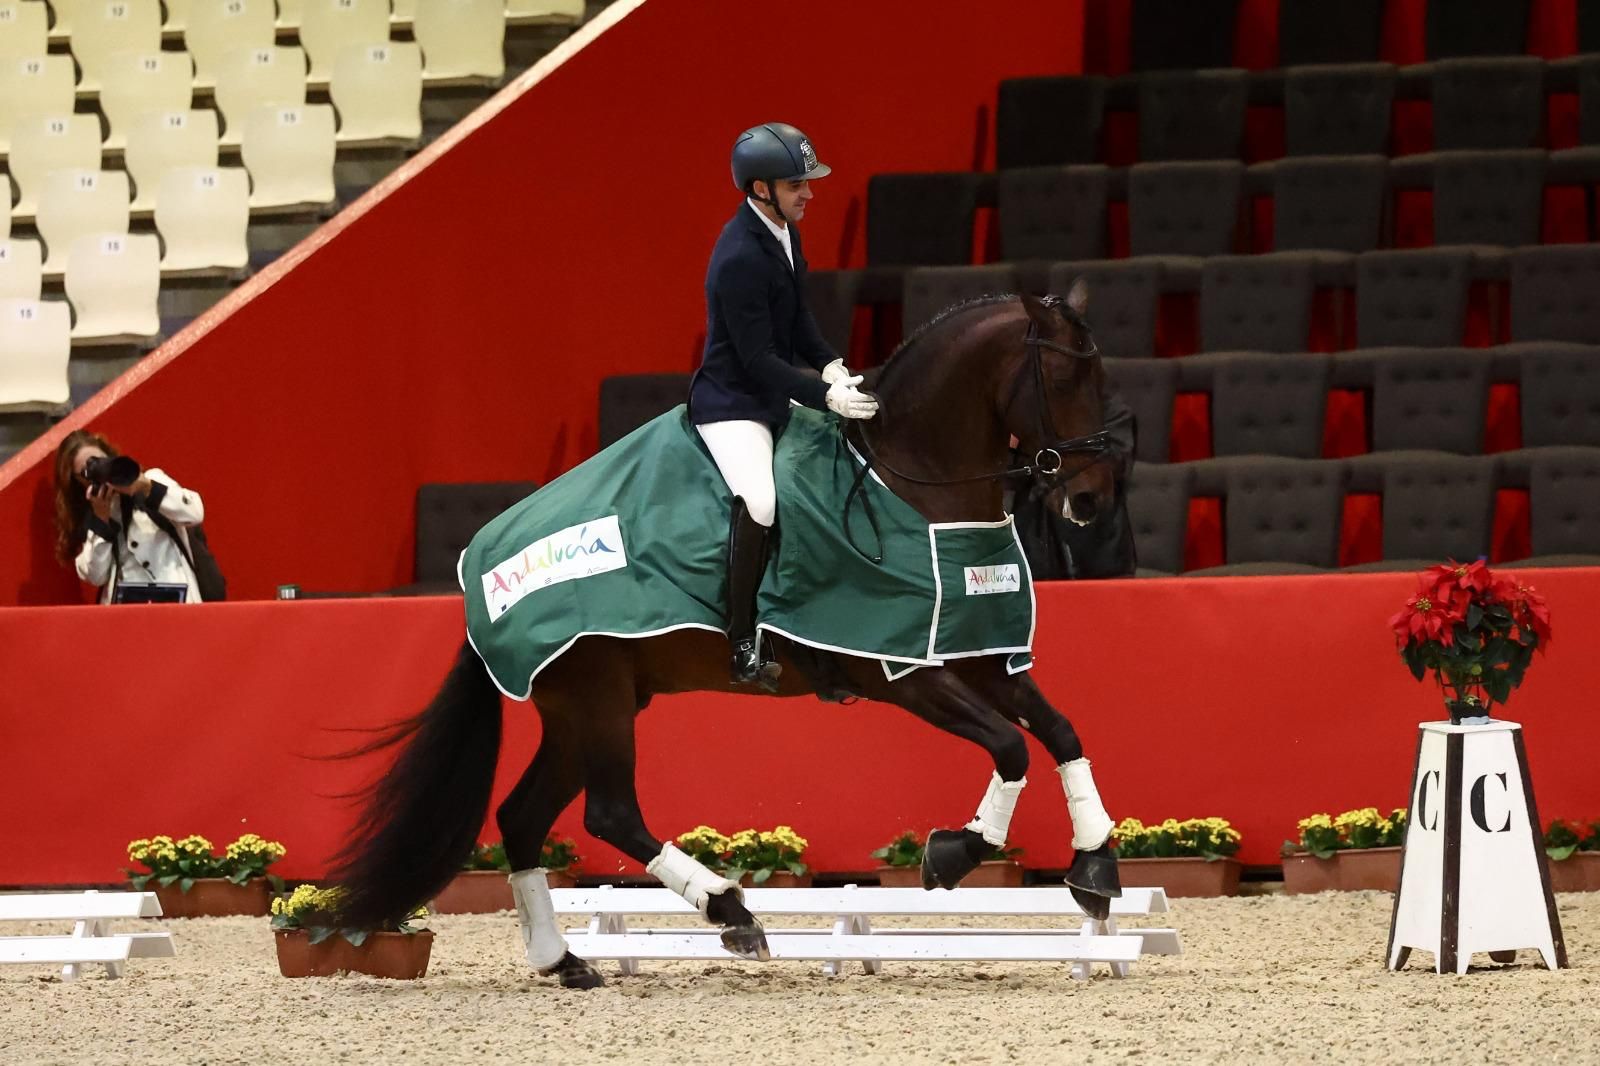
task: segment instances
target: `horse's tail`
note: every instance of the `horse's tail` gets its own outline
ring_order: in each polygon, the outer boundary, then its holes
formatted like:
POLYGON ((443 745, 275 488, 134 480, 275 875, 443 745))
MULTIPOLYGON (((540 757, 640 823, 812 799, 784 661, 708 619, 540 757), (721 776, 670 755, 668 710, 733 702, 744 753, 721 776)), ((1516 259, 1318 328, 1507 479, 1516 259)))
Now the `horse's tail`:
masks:
POLYGON ((502 718, 500 694, 470 644, 464 641, 453 667, 434 699, 417 715, 394 724, 375 740, 343 755, 352 758, 408 741, 387 773, 357 794, 367 801, 360 820, 335 860, 334 878, 344 890, 338 916, 341 925, 352 928, 380 928, 400 920, 443 888, 471 853, 487 813, 501 738, 502 718))

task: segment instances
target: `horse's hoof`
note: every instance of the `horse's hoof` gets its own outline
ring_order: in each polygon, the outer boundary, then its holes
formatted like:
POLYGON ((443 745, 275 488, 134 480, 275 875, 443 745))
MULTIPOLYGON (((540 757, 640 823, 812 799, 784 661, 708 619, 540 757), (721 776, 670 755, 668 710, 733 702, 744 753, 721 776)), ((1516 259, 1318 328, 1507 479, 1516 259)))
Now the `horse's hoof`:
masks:
POLYGON ((1106 921, 1110 915, 1110 902, 1109 898, 1085 891, 1075 886, 1068 884, 1069 889, 1073 897, 1083 909, 1086 915, 1090 918, 1097 921, 1106 921))
POLYGON ((557 974, 562 987, 586 990, 605 986, 603 975, 587 961, 567 952, 555 966, 540 973, 547 974, 557 974))
POLYGON ((932 831, 925 846, 921 870, 924 889, 937 888, 954 889, 966 875, 976 868, 979 860, 973 858, 967 830, 941 830, 932 831))
POLYGON ((1089 916, 1097 920, 1105 920, 1109 915, 1109 900, 1122 896, 1116 856, 1108 842, 1090 851, 1077 850, 1074 859, 1065 879, 1074 897, 1089 916))
POLYGON ((1500 964, 1508 964, 1515 961, 1517 952, 1514 948, 1509 950, 1493 951, 1489 952, 1490 959, 1494 962, 1500 964))
POLYGON ((721 941, 725 949, 740 957, 754 961, 765 962, 771 958, 768 944, 762 927, 758 922, 749 925, 731 926, 724 929, 721 934, 721 941))

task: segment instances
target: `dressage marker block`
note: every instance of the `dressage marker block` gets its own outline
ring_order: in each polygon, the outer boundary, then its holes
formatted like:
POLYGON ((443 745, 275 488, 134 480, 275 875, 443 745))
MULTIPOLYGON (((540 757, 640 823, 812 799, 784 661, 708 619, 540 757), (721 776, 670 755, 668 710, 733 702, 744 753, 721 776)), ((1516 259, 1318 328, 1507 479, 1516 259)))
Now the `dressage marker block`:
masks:
MULTIPOLYGON (((1112 903, 1112 917, 1101 923, 1088 918, 1065 887, 974 888, 927 892, 919 888, 860 888, 852 885, 837 889, 752 889, 745 891, 745 905, 757 916, 786 915, 833 919, 832 929, 768 929, 767 938, 773 959, 821 961, 825 973, 838 976, 847 962, 861 962, 866 973, 877 973, 885 961, 1051 961, 1072 963, 1072 977, 1086 980, 1094 962, 1108 963, 1113 976, 1125 976, 1141 955, 1181 955, 1178 933, 1170 928, 1118 929, 1117 919, 1167 913, 1169 904, 1161 888, 1131 888, 1112 903), (1037 917, 1080 920, 1078 925, 1054 929, 990 928, 875 928, 870 920, 886 916, 1037 917)), ((687 902, 666 888, 620 888, 605 886, 595 889, 559 889, 550 891, 556 914, 589 917, 587 929, 567 931, 570 951, 586 960, 617 959, 624 974, 637 974, 639 960, 726 960, 738 958, 721 946, 718 928, 628 929, 627 917, 659 915, 699 916, 687 902)))
POLYGON ((68 893, 0 894, 0 921, 75 921, 72 935, 0 937, 0 964, 62 964, 62 980, 75 981, 84 964, 103 964, 110 978, 122 977, 124 963, 131 958, 175 957, 175 950, 168 931, 111 934, 107 929, 110 920, 161 917, 162 910, 154 892, 104 892, 88 891, 68 893))

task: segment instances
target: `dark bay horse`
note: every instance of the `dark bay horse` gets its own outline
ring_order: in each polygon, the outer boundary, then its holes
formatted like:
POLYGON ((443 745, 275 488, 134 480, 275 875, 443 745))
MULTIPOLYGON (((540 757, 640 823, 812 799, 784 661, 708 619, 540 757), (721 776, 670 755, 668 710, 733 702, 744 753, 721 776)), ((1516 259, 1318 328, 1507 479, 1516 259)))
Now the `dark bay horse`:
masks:
MULTIPOLYGON (((1112 473, 1101 458, 1103 370, 1085 317, 1088 291, 1080 279, 1066 298, 991 297, 952 308, 915 334, 863 384, 881 399, 878 418, 849 426, 850 439, 890 488, 932 522, 1001 521, 1003 481, 1024 477, 1065 515, 1082 523, 1112 502, 1112 473), (1014 439, 1031 463, 1012 468, 1014 439)), ((569 952, 554 919, 539 860, 541 845, 560 813, 585 791, 585 830, 643 864, 723 929, 722 943, 737 955, 764 960, 769 955, 761 925, 743 904, 740 890, 652 835, 641 812, 635 791, 635 718, 656 694, 729 689, 727 640, 717 633, 688 628, 644 639, 585 636, 538 675, 531 691, 543 730, 537 755, 497 811, 530 964, 572 988, 601 985, 600 972, 569 952)), ((1005 655, 960 659, 889 682, 877 660, 819 652, 780 640, 774 650, 783 669, 778 696, 847 693, 896 706, 989 752, 996 769, 973 820, 965 828, 932 832, 923 863, 923 886, 952 888, 1004 839, 1030 760, 1022 728, 1039 740, 1058 766, 1074 828, 1074 858, 1066 882, 1088 913, 1103 918, 1120 889, 1107 816, 1074 729, 1024 673, 1008 674, 1005 655)), ((501 736, 501 696, 470 645, 464 644, 442 689, 425 709, 349 755, 365 754, 405 742, 391 770, 368 789, 365 810, 337 863, 336 878, 347 889, 340 924, 369 928, 402 916, 443 888, 472 849, 487 813, 501 736)))

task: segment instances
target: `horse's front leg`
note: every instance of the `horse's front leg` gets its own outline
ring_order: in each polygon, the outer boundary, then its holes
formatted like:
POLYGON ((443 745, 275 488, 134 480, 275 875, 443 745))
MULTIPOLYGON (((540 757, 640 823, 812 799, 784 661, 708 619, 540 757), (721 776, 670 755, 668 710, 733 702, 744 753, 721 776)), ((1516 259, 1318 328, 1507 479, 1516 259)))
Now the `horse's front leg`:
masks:
POLYGON ((999 708, 1003 715, 1036 737, 1056 761, 1056 772, 1061 778, 1074 831, 1074 858, 1065 880, 1089 916, 1102 920, 1109 915, 1109 900, 1122 895, 1115 853, 1109 842, 1114 823, 1105 809, 1080 740, 1068 720, 1048 702, 1032 679, 1025 674, 1008 675, 989 660, 965 669, 967 682, 999 708))

